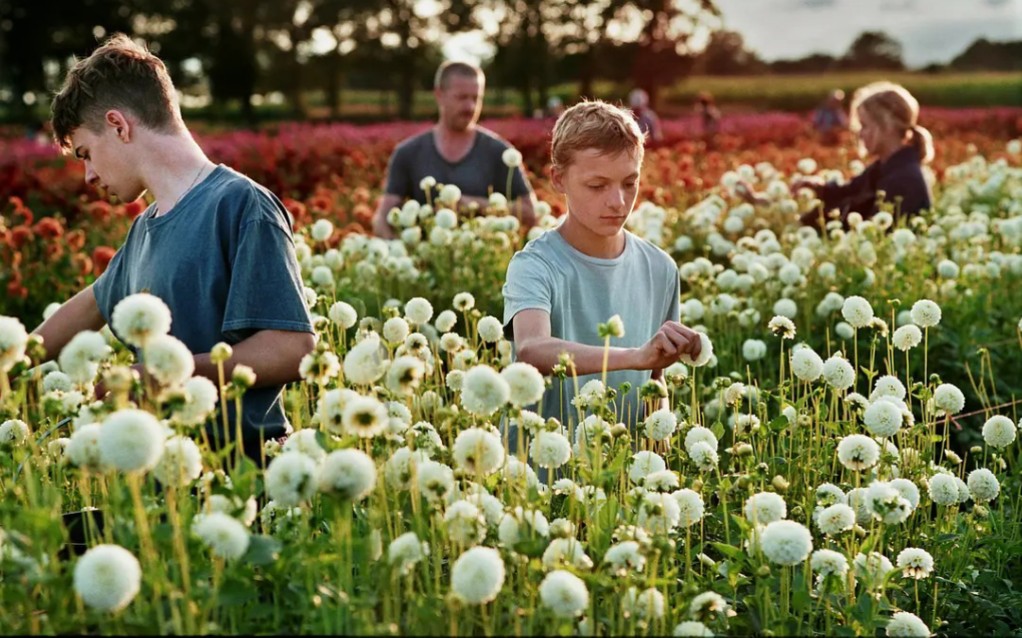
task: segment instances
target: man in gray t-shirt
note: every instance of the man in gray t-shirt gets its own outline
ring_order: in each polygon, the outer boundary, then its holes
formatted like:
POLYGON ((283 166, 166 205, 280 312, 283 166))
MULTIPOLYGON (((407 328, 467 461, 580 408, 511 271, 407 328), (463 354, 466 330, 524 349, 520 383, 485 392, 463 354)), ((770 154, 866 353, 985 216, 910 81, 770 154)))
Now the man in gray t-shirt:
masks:
POLYGON ((480 68, 466 63, 446 61, 436 72, 434 93, 439 111, 439 122, 429 130, 406 140, 397 146, 389 161, 385 189, 373 219, 373 230, 379 237, 394 238, 397 233, 387 220, 388 212, 412 198, 424 204, 432 200, 422 186, 422 180, 431 176, 437 183, 457 186, 462 194, 459 204, 463 211, 473 204, 481 208, 488 206, 490 194, 501 194, 507 198, 510 212, 518 217, 526 230, 535 224, 533 193, 520 162, 510 167, 504 160, 504 152, 513 147, 496 134, 477 125, 481 110, 485 79, 480 68))

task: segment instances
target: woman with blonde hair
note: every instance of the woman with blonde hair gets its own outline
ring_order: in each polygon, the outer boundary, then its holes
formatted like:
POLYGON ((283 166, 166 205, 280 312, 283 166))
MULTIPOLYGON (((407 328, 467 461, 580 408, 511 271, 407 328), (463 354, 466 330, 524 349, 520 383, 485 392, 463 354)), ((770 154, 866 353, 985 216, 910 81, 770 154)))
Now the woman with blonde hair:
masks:
MULTIPOLYGON (((853 96, 850 112, 850 128, 858 133, 860 154, 875 160, 848 183, 823 182, 820 178, 801 178, 792 183, 793 191, 805 187, 813 190, 821 202, 821 206, 800 216, 803 224, 822 227, 833 210, 837 209, 843 222, 851 212, 857 212, 865 219, 872 217, 884 202, 892 204, 895 218, 914 215, 931 206, 930 189, 921 167, 932 160, 934 154, 932 137, 926 129, 918 124, 919 106, 917 101, 903 86, 882 80, 862 87, 853 96)), ((765 199, 743 188, 746 199, 760 203, 765 199)))

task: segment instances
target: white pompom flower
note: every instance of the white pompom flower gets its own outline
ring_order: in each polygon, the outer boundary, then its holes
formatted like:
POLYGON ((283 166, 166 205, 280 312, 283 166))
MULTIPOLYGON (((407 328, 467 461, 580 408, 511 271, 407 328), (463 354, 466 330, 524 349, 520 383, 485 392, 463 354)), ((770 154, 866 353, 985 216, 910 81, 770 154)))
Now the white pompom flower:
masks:
POLYGON ((201 475, 203 466, 199 446, 191 439, 184 436, 175 436, 165 441, 162 455, 153 470, 154 475, 163 485, 182 487, 189 485, 201 475))
POLYGON ((5 373, 21 360, 24 356, 28 341, 28 334, 23 324, 17 318, 6 316, 0 316, 0 373, 5 373))
POLYGON ((481 605, 493 601, 501 591, 505 577, 505 564, 498 551, 487 547, 473 547, 460 556, 454 563, 451 572, 451 589, 460 600, 470 605, 481 605))
POLYGON ((75 383, 82 384, 92 383, 98 373, 99 364, 113 351, 101 333, 89 330, 80 332, 73 337, 63 349, 58 357, 58 362, 62 371, 66 373, 75 383))
POLYGON ((644 424, 645 433, 651 439, 655 441, 663 441, 671 437, 677 428, 678 423, 676 415, 672 411, 667 408, 662 408, 654 412, 647 417, 644 424))
POLYGON ((965 403, 964 394, 954 385, 947 383, 942 383, 935 389, 933 397, 935 408, 945 414, 955 414, 964 409, 965 403))
POLYGON ((523 362, 515 362, 508 366, 500 373, 507 383, 510 391, 509 398, 511 404, 517 407, 526 407, 537 403, 543 396, 545 389, 545 383, 542 375, 533 365, 523 362))
POLYGON ((847 468, 853 470, 859 470, 871 468, 879 459, 880 453, 879 445, 872 438, 859 434, 845 436, 839 443, 837 450, 839 461, 847 468))
POLYGON ((236 560, 245 555, 250 543, 250 534, 244 523, 227 513, 214 511, 197 515, 193 522, 192 531, 210 550, 214 555, 227 560, 236 560))
POLYGON ((166 439, 166 432, 154 415, 144 411, 135 409, 124 409, 109 415, 104 421, 99 434, 98 445, 102 464, 123 472, 143 472, 152 469, 159 461, 163 453, 166 439))
POLYGON ((589 592, 584 582, 576 576, 564 570, 555 570, 547 575, 539 586, 540 599, 544 607, 548 608, 554 615, 560 618, 573 618, 585 612, 589 605, 589 592))
POLYGON ((871 434, 878 437, 891 437, 901 429, 903 421, 902 410, 892 402, 884 400, 876 400, 869 405, 863 415, 863 422, 871 434))
POLYGON ((902 570, 905 576, 917 580, 926 578, 932 573, 934 566, 934 562, 932 557, 929 552, 920 548, 910 548, 903 549, 898 555, 896 561, 897 567, 902 570))
POLYGON ((993 500, 998 496, 1000 489, 1000 485, 998 480, 994 474, 988 469, 984 468, 978 468, 970 472, 967 477, 967 487, 973 499, 979 502, 985 502, 993 500))
POLYGON ((136 596, 140 589, 142 572, 138 559, 129 551, 121 546, 109 544, 101 544, 91 548, 84 553, 75 565, 73 578, 75 591, 88 607, 104 612, 116 612, 126 607, 136 596))
POLYGON ((456 438, 452 448, 454 461, 456 466, 474 475, 486 476, 500 469, 504 465, 505 453, 501 438, 492 431, 476 427, 462 430, 456 438))
POLYGON ((999 449, 1004 448, 1013 443, 1016 438, 1016 426, 1012 420, 1002 415, 994 415, 985 422, 982 431, 983 438, 987 445, 999 449))
POLYGON ((168 334, 151 337, 146 343, 143 354, 143 358, 146 370, 163 386, 178 385, 183 383, 193 375, 195 367, 193 355, 184 343, 168 334))
POLYGON ((479 416, 488 416, 506 404, 510 399, 511 389, 506 379, 489 366, 483 365, 478 365, 469 369, 465 374, 462 384, 462 405, 470 412, 479 416))
POLYGON ((329 453, 322 462, 317 474, 318 490, 323 493, 334 495, 345 501, 358 502, 369 496, 375 486, 377 474, 375 462, 366 454, 358 449, 339 449, 329 453))
POLYGON ((808 529, 801 524, 794 521, 779 520, 768 524, 759 536, 760 547, 768 559, 775 564, 792 566, 802 562, 808 557, 813 548, 812 537, 808 529))
POLYGON ((845 320, 854 328, 863 328, 869 325, 874 316, 874 311, 868 300, 860 296, 850 296, 845 299, 841 312, 845 320))
POLYGON ((154 337, 165 335, 169 332, 172 319, 169 307, 160 298, 148 293, 137 293, 123 298, 114 308, 111 317, 111 327, 120 339, 132 346, 142 348, 154 337))
POLYGON ((343 369, 346 380, 357 385, 370 385, 382 377, 386 369, 387 360, 385 356, 385 352, 378 337, 371 335, 362 340, 350 349, 344 358, 343 369))
POLYGON ((913 323, 921 328, 926 328, 933 327, 939 324, 942 317, 941 307, 931 300, 923 299, 914 303, 911 309, 911 315, 913 323))
POLYGON ((749 497, 745 504, 744 513, 747 520, 754 525, 766 525, 772 522, 785 519, 787 511, 786 504, 783 498, 778 494, 770 492, 760 492, 749 497))
POLYGON ((698 357, 694 359, 688 354, 684 353, 679 357, 679 361, 692 367, 701 367, 707 365, 713 356, 713 345, 708 335, 702 332, 697 332, 701 343, 701 348, 698 357))
POLYGON ((891 620, 885 627, 886 635, 892 638, 898 637, 921 638, 928 638, 932 635, 930 630, 926 624, 917 616, 909 612, 900 611, 893 614, 891 620))
POLYGON ((301 452, 293 450, 286 450, 271 461, 265 473, 265 482, 268 495, 281 506, 288 507, 298 506, 313 496, 316 489, 316 476, 317 466, 315 461, 307 455, 301 452))

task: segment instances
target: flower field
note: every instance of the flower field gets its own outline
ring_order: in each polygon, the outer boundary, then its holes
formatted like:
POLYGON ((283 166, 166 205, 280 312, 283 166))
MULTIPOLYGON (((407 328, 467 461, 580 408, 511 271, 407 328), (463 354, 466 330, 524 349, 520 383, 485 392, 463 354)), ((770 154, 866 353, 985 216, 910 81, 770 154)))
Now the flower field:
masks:
MULTIPOLYGON (((466 215, 453 188, 440 189, 427 207, 410 202, 391 214, 401 239, 389 242, 365 235, 393 143, 425 125, 285 126, 274 134, 208 132, 199 139, 211 158, 233 166, 276 191, 295 216, 297 251, 320 344, 301 364, 303 380, 285 390, 294 435, 262 446, 265 469, 231 447, 213 451, 202 425, 224 419, 223 401, 243 402, 252 377, 242 368, 218 384, 194 376, 190 358, 166 332, 173 319, 159 301, 144 294, 123 301, 114 318, 146 359, 144 375, 132 374, 133 354, 106 330, 78 335, 54 362, 36 366, 37 346, 27 334, 51 308, 100 274, 142 205, 106 203, 82 183, 82 167, 26 140, 0 141, 0 284, 0 461, 0 627, 4 633, 313 633, 495 635, 1004 635, 1022 627, 1022 465, 1017 437, 1022 386, 1022 212, 1022 109, 925 111, 921 119, 937 140, 933 212, 897 224, 889 211, 821 233, 795 225, 811 194, 786 187, 795 175, 850 176, 863 168, 848 144, 829 148, 815 143, 804 120, 783 113, 733 116, 709 150, 696 138, 694 121, 666 121, 667 141, 649 150, 631 231, 664 248, 679 264, 682 321, 707 337, 700 359, 676 364, 640 389, 649 416, 639 423, 620 422, 601 376, 578 379, 577 419, 547 422, 529 410, 549 382, 528 364, 516 363, 501 329, 501 286, 509 259, 525 242, 554 227, 563 211, 544 170, 551 122, 485 121, 521 150, 539 199, 540 224, 524 237, 500 193, 493 195, 488 216, 466 215), (754 210, 731 190, 740 177, 758 185, 771 203, 754 210), (499 425, 518 424, 515 453, 499 425), (99 381, 110 391, 100 402, 92 394, 99 381)), ((607 346, 622 327, 607 316, 607 346)), ((573 376, 566 359, 553 376, 573 376)))

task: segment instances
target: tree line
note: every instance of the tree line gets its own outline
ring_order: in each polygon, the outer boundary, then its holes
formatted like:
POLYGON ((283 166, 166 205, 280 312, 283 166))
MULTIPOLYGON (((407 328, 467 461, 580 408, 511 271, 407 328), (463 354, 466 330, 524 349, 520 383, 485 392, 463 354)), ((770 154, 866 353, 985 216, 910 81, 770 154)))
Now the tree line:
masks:
MULTIPOLYGON (((8 106, 8 119, 30 120, 48 95, 55 91, 74 56, 84 56, 108 34, 121 31, 143 39, 166 63, 177 86, 184 91, 208 92, 214 105, 237 104, 247 120, 255 121, 252 96, 272 92, 283 94, 293 117, 303 117, 309 91, 320 91, 332 116, 339 114, 347 89, 372 89, 394 93, 399 117, 411 118, 415 91, 431 87, 433 71, 443 58, 442 45, 451 36, 480 30, 495 53, 484 63, 489 85, 518 91, 526 114, 546 103, 553 85, 577 81, 579 94, 590 95, 597 80, 623 82, 646 89, 655 104, 659 90, 692 73, 723 74, 814 72, 842 69, 903 68, 900 44, 882 32, 863 33, 840 59, 824 55, 766 63, 746 48, 740 34, 723 29, 720 13, 713 0, 320 0, 86 0, 54 6, 47 0, 0 0, 0 101, 8 106)), ((1018 42, 1002 52, 1000 43, 981 41, 963 53, 962 68, 988 68, 1008 60, 1012 69, 1019 68, 1018 42)))

